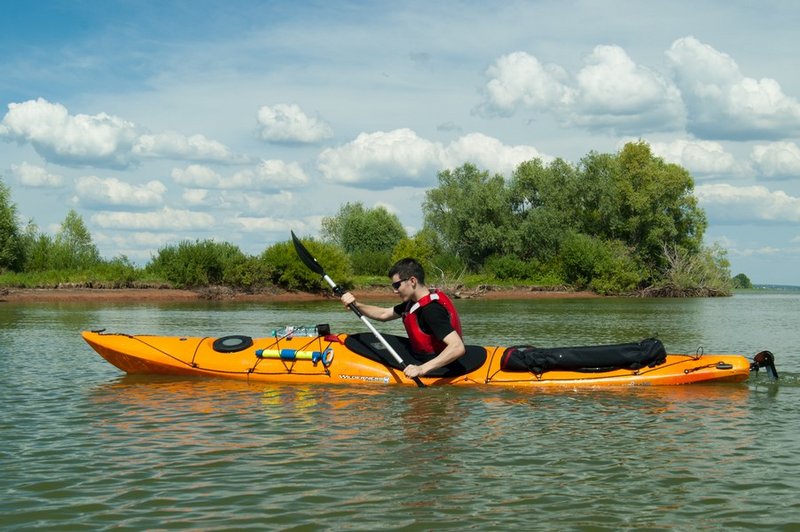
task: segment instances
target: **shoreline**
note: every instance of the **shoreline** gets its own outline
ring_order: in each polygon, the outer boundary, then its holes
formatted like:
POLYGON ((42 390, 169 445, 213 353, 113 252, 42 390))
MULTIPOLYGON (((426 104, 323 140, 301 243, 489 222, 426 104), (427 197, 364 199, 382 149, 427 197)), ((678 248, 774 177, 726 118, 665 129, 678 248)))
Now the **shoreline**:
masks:
MULTIPOLYGON (((195 290, 164 288, 71 288, 30 289, 0 288, 0 303, 59 302, 156 302, 225 301, 237 302, 248 301, 268 301, 285 302, 327 300, 336 297, 329 293, 315 294, 274 289, 258 293, 250 293, 236 292, 229 289, 214 287, 195 290)), ((516 299, 591 298, 603 297, 591 292, 576 292, 564 290, 544 290, 529 287, 511 288, 480 287, 475 289, 457 291, 452 295, 457 299, 516 299)), ((356 288, 351 291, 361 300, 391 299, 394 294, 384 286, 379 288, 356 288)))

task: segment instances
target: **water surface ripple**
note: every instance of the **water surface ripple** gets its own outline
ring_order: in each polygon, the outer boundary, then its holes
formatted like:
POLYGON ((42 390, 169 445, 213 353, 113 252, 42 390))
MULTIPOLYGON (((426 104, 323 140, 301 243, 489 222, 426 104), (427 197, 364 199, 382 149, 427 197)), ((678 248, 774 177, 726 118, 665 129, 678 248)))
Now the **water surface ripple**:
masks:
POLYGON ((465 324, 479 343, 502 337, 553 345, 627 340, 657 328, 662 339, 688 351, 699 341, 749 355, 771 339, 783 380, 775 386, 762 373, 746 384, 603 390, 520 391, 511 389, 411 388, 371 386, 283 386, 207 380, 125 376, 94 354, 79 338, 80 329, 103 326, 122 331, 168 334, 254 334, 286 323, 309 324, 325 321, 339 329, 354 328, 352 315, 319 303, 305 305, 0 305, 2 344, 0 355, 0 465, 0 529, 93 529, 286 529, 405 530, 460 529, 622 530, 629 529, 796 530, 800 524, 800 413, 800 356, 794 351, 800 297, 733 297, 722 301, 595 301, 462 303, 465 324), (772 305, 794 315, 778 319, 772 305))

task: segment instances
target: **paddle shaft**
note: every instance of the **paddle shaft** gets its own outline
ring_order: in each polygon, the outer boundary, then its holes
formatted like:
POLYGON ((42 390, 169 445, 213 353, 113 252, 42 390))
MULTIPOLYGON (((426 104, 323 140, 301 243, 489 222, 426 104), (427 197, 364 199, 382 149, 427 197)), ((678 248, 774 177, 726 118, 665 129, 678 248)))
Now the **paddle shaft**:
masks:
MULTIPOLYGON (((402 369, 406 368, 407 364, 361 311, 354 302, 347 306, 369 329, 373 334, 389 352, 402 369)), ((329 284, 336 295, 341 296, 342 290, 327 274, 323 274, 323 279, 329 284)), ((420 388, 425 386, 417 376, 412 379, 420 388)))
MULTIPOLYGON (((343 291, 325 272, 323 268, 313 256, 309 252, 296 236, 292 230, 291 233, 292 239, 296 250, 302 262, 310 269, 316 273, 320 274, 329 285, 337 296, 343 295, 343 291)), ((347 306, 354 312, 388 351, 403 370, 408 366, 399 355, 379 332, 375 328, 368 319, 360 310, 354 302, 347 306)), ((425 385, 417 376, 412 379, 419 387, 425 387, 425 385)))

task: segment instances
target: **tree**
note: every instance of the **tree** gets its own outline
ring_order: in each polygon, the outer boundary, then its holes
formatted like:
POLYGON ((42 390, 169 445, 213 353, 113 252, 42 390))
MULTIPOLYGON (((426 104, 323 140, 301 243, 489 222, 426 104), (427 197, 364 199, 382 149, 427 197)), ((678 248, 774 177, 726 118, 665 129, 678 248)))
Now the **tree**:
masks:
POLYGON ((490 176, 488 172, 481 172, 474 165, 467 163, 453 170, 444 170, 438 174, 439 183, 438 187, 428 190, 423 205, 425 225, 440 234, 445 250, 460 257, 474 268, 481 266, 488 256, 503 252, 507 243, 507 231, 512 222, 508 193, 503 176, 499 175, 490 176))
POLYGON ((665 244, 681 247, 691 254, 698 253, 702 247, 702 239, 707 224, 704 212, 697 205, 697 200, 693 194, 694 182, 688 171, 678 165, 667 163, 653 155, 647 143, 627 143, 616 156, 591 154, 581 161, 581 170, 587 191, 592 195, 585 202, 586 209, 582 216, 582 232, 606 239, 619 240, 633 249, 640 262, 650 273, 651 279, 670 266, 663 252, 665 244))
POLYGON ((393 249, 400 240, 408 236, 397 216, 388 212, 384 207, 380 206, 370 209, 365 208, 361 202, 348 203, 341 206, 336 216, 323 218, 321 234, 324 240, 337 244, 346 252, 351 254, 359 252, 378 252, 390 255, 393 249))
POLYGON ((525 260, 535 259, 546 262, 551 260, 558 254, 560 245, 569 230, 577 225, 581 202, 582 186, 578 174, 573 166, 561 159, 557 159, 546 167, 539 158, 519 164, 512 177, 510 188, 510 203, 515 221, 509 229, 508 241, 510 251, 520 259, 525 260))
POLYGON ((16 206, 10 199, 10 190, 0 179, 0 271, 5 270, 18 271, 22 268, 24 261, 24 249, 22 237, 18 224, 16 206))
POLYGON ((53 239, 50 235, 40 233, 38 227, 30 220, 24 230, 22 236, 22 240, 24 243, 24 251, 25 260, 22 270, 26 272, 40 272, 55 269, 53 262, 53 250, 54 246, 53 239))
POLYGON ((753 287, 752 283, 748 276, 743 273, 740 273, 732 278, 733 284, 734 289, 752 289, 753 287))
POLYGON ((87 269, 93 267, 102 262, 98 249, 93 243, 91 235, 80 216, 71 208, 57 233, 54 241, 53 260, 56 268, 65 269, 87 269))

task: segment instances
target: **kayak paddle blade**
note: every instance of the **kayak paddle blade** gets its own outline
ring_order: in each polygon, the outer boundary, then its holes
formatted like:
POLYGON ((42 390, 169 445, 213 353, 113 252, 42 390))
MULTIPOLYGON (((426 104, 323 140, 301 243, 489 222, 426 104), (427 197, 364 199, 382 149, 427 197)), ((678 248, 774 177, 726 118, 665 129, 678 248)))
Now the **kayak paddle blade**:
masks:
POLYGON ((300 259, 309 269, 322 276, 324 276, 325 272, 323 268, 310 253, 296 236, 293 231, 290 231, 295 249, 300 259))

